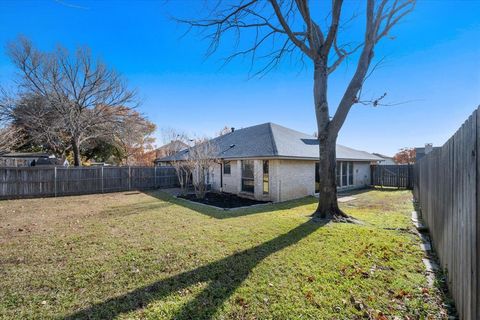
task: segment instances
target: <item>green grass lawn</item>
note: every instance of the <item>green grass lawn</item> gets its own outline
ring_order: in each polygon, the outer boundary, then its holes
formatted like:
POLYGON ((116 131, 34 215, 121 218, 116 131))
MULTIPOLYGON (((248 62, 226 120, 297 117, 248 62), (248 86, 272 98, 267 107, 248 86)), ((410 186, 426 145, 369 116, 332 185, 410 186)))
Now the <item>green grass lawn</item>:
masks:
POLYGON ((361 319, 434 319, 446 317, 438 290, 427 288, 418 237, 410 232, 411 193, 407 191, 372 191, 355 193, 356 200, 342 204, 342 208, 349 214, 366 223, 362 225, 333 223, 325 224, 310 222, 308 215, 314 211, 316 199, 312 197, 299 200, 247 209, 223 211, 172 198, 163 192, 139 193, 122 193, 58 198, 6 201, 0 201, 0 319, 80 318, 111 319, 361 319))

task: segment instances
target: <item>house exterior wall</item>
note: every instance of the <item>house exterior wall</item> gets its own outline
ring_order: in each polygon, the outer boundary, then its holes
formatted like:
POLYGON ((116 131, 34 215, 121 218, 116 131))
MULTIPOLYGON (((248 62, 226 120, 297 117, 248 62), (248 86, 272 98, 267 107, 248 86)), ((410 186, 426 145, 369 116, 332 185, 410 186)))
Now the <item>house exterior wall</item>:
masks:
POLYGON ((279 202, 298 198, 314 194, 315 182, 315 161, 287 160, 278 160, 278 166, 275 177, 276 183, 276 190, 273 190, 272 195, 272 201, 279 202))
POLYGON ((236 194, 240 192, 241 180, 241 171, 240 162, 236 160, 231 160, 231 174, 223 174, 223 182, 221 177, 222 173, 222 168, 221 164, 216 164, 213 169, 210 176, 211 180, 210 182, 213 190, 227 192, 236 194))
MULTIPOLYGON (((221 178, 221 164, 215 166, 211 173, 210 180, 213 190, 221 191, 235 194, 260 200, 278 202, 290 200, 315 194, 315 161, 309 160, 289 160, 277 159, 269 160, 269 194, 263 194, 263 160, 258 159, 254 161, 254 169, 255 189, 254 194, 242 192, 241 187, 241 160, 231 160, 231 174, 223 174, 223 186, 220 182, 221 178)), ((370 184, 370 162, 353 162, 354 170, 354 178, 353 185, 338 190, 344 190, 364 187, 370 184)))
MULTIPOLYGON (((223 174, 223 182, 222 191, 236 194, 240 193, 241 189, 241 165, 239 160, 230 160, 231 168, 231 174, 223 174)), ((220 190, 220 165, 218 165, 218 177, 217 190, 220 190)))
POLYGON ((396 164, 394 160, 390 158, 383 158, 383 160, 378 161, 379 164, 386 165, 394 165, 396 164))
POLYGON ((0 167, 31 167, 33 162, 37 162, 39 158, 31 157, 26 158, 18 157, 0 157, 0 167))
POLYGON ((369 185, 370 185, 371 176, 370 173, 370 163, 368 162, 354 162, 354 187, 356 188, 365 187, 369 185))
POLYGON ((349 190, 361 188, 370 185, 370 162, 366 162, 354 161, 353 164, 353 185, 338 188, 339 191, 345 190, 349 190))

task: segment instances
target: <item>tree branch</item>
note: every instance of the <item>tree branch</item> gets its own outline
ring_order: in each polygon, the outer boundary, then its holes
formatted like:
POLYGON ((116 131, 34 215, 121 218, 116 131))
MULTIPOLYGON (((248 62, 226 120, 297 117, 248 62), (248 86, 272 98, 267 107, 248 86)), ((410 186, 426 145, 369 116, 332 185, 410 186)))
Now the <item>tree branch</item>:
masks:
POLYGON ((308 56, 313 59, 314 58, 314 54, 310 48, 306 46, 305 42, 297 38, 290 28, 282 13, 277 1, 275 0, 270 0, 270 4, 271 3, 277 18, 279 22, 282 26, 289 38, 302 52, 308 56))

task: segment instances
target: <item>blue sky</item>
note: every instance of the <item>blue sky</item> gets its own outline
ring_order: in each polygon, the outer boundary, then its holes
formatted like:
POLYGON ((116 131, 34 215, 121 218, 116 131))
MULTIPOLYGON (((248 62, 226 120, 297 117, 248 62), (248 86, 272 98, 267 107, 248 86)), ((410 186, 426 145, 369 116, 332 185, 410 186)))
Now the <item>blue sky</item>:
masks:
MULTIPOLYGON (((203 11, 199 1, 97 1, 49 0, 32 2, 0 0, 0 84, 11 84, 15 71, 5 53, 4 45, 20 34, 27 36, 42 49, 49 50, 60 43, 70 49, 80 46, 89 46, 94 54, 125 75, 132 87, 137 88, 142 101, 140 109, 158 128, 173 127, 198 136, 212 135, 225 125, 239 128, 270 121, 308 133, 316 131, 312 92, 312 74, 310 70, 300 70, 298 65, 286 62, 263 78, 249 78, 249 61, 237 60, 222 68, 222 58, 231 51, 228 37, 216 55, 205 59, 207 43, 196 33, 184 34, 185 28, 171 20, 170 16, 191 17, 203 11)), ((354 148, 393 155, 399 148, 424 145, 427 141, 439 146, 449 138, 480 103, 480 1, 420 1, 414 12, 392 31, 395 40, 384 40, 377 46, 376 59, 385 57, 385 62, 368 81, 364 90, 366 95, 377 96, 387 92, 387 103, 409 102, 400 105, 380 107, 354 106, 339 136, 338 142, 354 148)), ((329 84, 330 107, 334 110, 348 81, 354 61, 335 72, 329 84)), ((346 33, 348 37, 360 39, 360 29, 354 23, 346 33)), ((345 10, 364 9, 357 1, 347 2, 345 10)))

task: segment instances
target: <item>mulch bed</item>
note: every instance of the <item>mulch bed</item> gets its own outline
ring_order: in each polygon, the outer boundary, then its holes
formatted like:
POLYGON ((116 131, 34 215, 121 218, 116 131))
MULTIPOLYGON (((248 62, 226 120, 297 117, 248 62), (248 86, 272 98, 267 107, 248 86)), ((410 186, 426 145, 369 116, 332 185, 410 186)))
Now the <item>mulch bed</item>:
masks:
POLYGON ((195 194, 190 194, 183 196, 179 196, 177 197, 200 203, 226 209, 231 208, 235 208, 268 203, 267 201, 261 201, 244 198, 238 196, 233 194, 225 193, 220 193, 208 192, 204 199, 197 199, 195 194))

